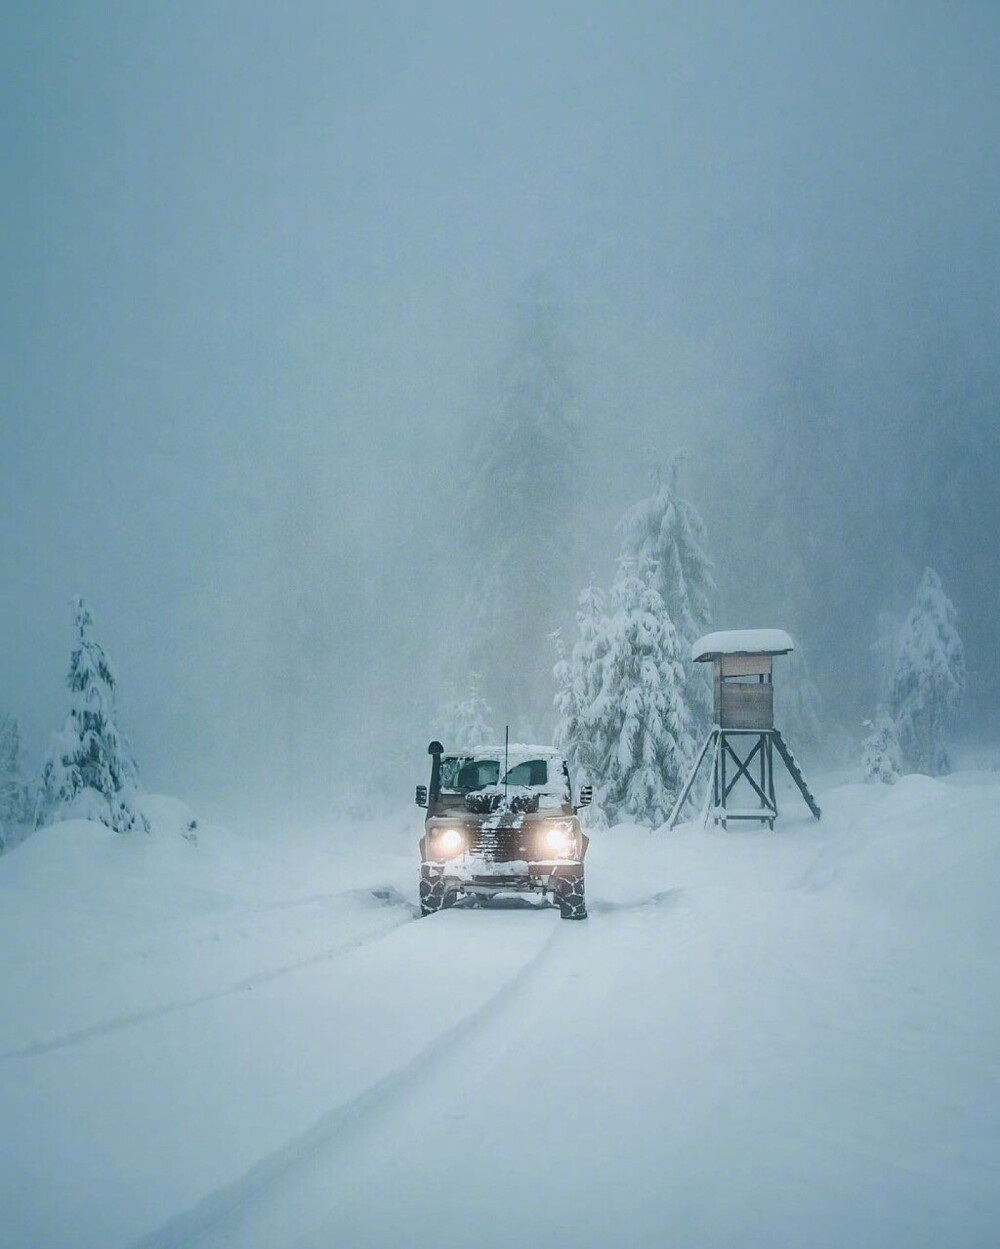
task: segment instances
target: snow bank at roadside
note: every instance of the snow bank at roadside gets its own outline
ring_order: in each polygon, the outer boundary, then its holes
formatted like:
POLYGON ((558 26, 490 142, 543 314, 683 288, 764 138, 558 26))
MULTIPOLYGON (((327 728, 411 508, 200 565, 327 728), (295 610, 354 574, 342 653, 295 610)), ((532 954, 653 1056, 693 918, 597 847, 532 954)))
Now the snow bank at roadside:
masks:
POLYGON ((183 801, 147 794, 141 801, 151 832, 116 833, 98 822, 70 820, 44 827, 0 860, 0 1054, 49 1045, 112 1020, 154 1011, 226 989, 247 979, 313 958, 356 933, 385 926, 387 905, 407 919, 414 909, 402 893, 411 886, 409 864, 399 856, 359 855, 357 848, 339 853, 334 838, 325 853, 321 844, 295 850, 248 839, 197 818, 183 801))

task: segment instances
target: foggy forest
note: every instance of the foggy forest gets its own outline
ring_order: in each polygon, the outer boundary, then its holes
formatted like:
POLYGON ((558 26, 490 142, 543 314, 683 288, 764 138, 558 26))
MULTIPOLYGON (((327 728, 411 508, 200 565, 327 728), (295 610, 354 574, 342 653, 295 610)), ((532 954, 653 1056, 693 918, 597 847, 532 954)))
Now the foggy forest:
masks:
MULTIPOLYGON (((648 490, 650 456, 685 452, 684 486, 705 519, 718 587, 716 623, 786 626, 799 641, 830 717, 855 737, 875 698, 878 613, 905 613, 925 565, 937 569, 960 615, 970 674, 964 726, 996 725, 1000 559, 995 506, 1000 404, 996 24, 990 6, 851 9, 789 6, 631 10, 629 20, 552 5, 528 12, 303 6, 292 16, 185 8, 173 17, 92 7, 15 19, 6 46, 5 406, 3 472, 5 699, 38 758, 61 717, 70 595, 91 599, 121 672, 129 732, 150 781, 224 807, 235 796, 314 810, 379 756, 391 769, 412 740, 419 759, 450 679, 464 681, 467 581, 495 556, 496 524, 525 544, 525 577, 552 576, 544 615, 529 623, 541 670, 552 629, 571 629, 579 591, 612 575, 618 517, 648 490), (481 445, 502 437, 505 377, 532 348, 552 352, 561 441, 532 467, 549 497, 544 519, 502 505, 474 476, 481 445)), ((500 722, 517 715, 491 690, 500 722)))

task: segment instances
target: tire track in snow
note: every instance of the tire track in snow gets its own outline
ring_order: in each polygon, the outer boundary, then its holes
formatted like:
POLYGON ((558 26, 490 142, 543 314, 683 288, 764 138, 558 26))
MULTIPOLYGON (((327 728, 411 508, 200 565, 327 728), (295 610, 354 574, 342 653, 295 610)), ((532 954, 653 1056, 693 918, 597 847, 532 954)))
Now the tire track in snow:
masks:
POLYGON ((309 1186, 314 1180, 313 1168, 328 1170, 372 1118, 387 1115, 416 1088, 440 1076, 455 1053, 485 1031, 516 1000, 549 960, 554 949, 569 935, 557 925, 529 959, 484 1002, 395 1071, 375 1082, 361 1093, 328 1111, 310 1129, 255 1165, 238 1180, 217 1190, 149 1235, 133 1243, 130 1249, 188 1249, 193 1246, 213 1244, 238 1246, 244 1244, 243 1226, 255 1209, 277 1196, 284 1184, 309 1186))
POLYGON ((599 898, 588 900, 588 908, 591 913, 604 914, 638 912, 679 905, 683 899, 686 891, 680 887, 674 887, 666 890, 662 890, 647 896, 623 901, 618 901, 599 898))
POLYGON ((398 904, 407 906, 416 914, 416 905, 408 901, 404 895, 394 886, 388 885, 369 888, 358 888, 317 893, 285 899, 281 901, 264 904, 250 908, 248 913, 253 916, 258 916, 324 903, 355 899, 366 901, 373 899, 384 904, 398 904))
MULTIPOLYGON (((407 903, 407 914, 395 917, 363 936, 346 939, 305 958, 244 977, 222 988, 134 1012, 121 1014, 77 1030, 0 1053, 0 1064, 20 1059, 29 1059, 77 1045, 180 1012, 252 990, 300 970, 326 962, 383 939, 398 928, 416 918, 417 906, 407 903)), ((370 891, 381 900, 382 894, 370 891)))

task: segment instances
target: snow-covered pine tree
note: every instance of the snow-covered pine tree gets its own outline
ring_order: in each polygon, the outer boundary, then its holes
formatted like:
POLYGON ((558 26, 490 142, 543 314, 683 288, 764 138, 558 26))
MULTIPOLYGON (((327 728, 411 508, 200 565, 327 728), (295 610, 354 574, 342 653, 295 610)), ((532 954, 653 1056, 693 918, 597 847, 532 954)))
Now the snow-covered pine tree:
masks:
POLYGON ((115 674, 104 652, 92 635, 92 616, 82 597, 73 599, 73 622, 76 639, 66 683, 70 691, 70 711, 63 729, 55 735, 41 778, 46 816, 52 820, 79 818, 96 820, 121 833, 140 826, 148 832, 148 824, 136 805, 138 782, 136 767, 117 723, 115 674))
POLYGON ((573 480, 577 455, 575 408, 561 308, 541 281, 530 283, 518 307, 512 343, 485 413, 468 428, 463 454, 466 489, 462 528, 468 539, 462 557, 465 604, 462 614, 462 645, 467 648, 471 666, 482 674, 484 696, 518 735, 540 731, 549 714, 550 675, 544 641, 559 624, 559 613, 571 590, 567 577, 577 495, 573 480))
POLYGON ((695 727, 685 689, 684 645, 671 621, 657 587, 657 566, 648 562, 638 566, 624 558, 610 594, 606 652, 602 661, 601 687, 587 711, 595 755, 596 799, 610 821, 629 816, 657 828, 667 819, 696 747, 695 727))
POLYGON ((491 727, 491 709, 483 697, 480 688, 480 675, 473 671, 469 676, 467 690, 464 696, 455 696, 442 712, 441 739, 447 750, 476 749, 495 743, 499 740, 491 727))
MULTIPOLYGON (((576 784, 598 783, 600 756, 595 740, 595 728, 591 716, 603 679, 603 666, 609 643, 604 593, 592 583, 580 596, 576 619, 577 637, 568 655, 560 634, 555 635, 557 658, 553 673, 557 691, 554 702, 557 716, 553 741, 565 753, 576 784)), ((594 816, 601 814, 595 809, 594 816)))
POLYGON ((684 684, 685 698, 699 730, 707 728, 712 712, 712 696, 704 665, 693 664, 690 657, 692 643, 709 630, 712 614, 712 598, 716 590, 711 561, 706 551, 707 537, 705 525, 693 504, 680 496, 678 480, 683 453, 677 452, 670 457, 665 473, 657 462, 654 467, 654 488, 652 494, 629 509, 619 524, 623 557, 634 561, 636 565, 655 568, 653 584, 678 635, 685 673, 684 684))
POLYGON ((23 826, 30 817, 29 809, 28 790, 23 773, 20 729, 18 719, 13 714, 0 715, 0 852, 13 846, 20 839, 23 826))
POLYGON ((880 707, 872 720, 864 720, 864 725, 869 731, 863 743, 863 765, 866 782, 894 784, 902 772, 902 760, 894 721, 885 709, 880 707))
POLYGON ((948 772, 950 763, 943 735, 965 685, 965 666, 963 646, 956 628, 956 610, 943 590, 938 573, 927 567, 919 585, 916 601, 901 630, 889 691, 888 711, 894 723, 904 764, 907 769, 937 775, 948 772))

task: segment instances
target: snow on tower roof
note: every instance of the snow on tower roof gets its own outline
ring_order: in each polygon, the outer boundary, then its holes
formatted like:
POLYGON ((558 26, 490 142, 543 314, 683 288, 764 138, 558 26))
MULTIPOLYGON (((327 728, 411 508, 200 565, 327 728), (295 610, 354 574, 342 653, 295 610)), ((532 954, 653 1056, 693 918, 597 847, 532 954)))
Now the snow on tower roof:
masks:
POLYGON ((719 655, 740 654, 784 654, 794 650, 794 642, 788 633, 779 629, 746 629, 712 632, 695 642, 692 648, 692 661, 706 661, 719 655))

